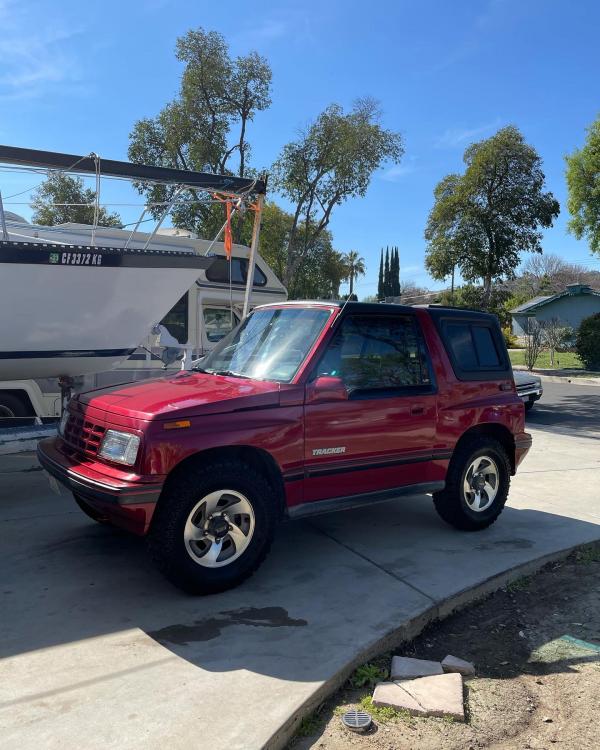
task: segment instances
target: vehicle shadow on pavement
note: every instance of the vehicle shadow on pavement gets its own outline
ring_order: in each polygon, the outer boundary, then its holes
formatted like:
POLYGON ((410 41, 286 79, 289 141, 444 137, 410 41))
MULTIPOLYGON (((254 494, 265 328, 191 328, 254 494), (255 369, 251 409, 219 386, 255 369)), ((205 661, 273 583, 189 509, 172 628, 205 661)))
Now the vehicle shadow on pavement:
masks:
MULTIPOLYGON (((309 522, 283 524, 268 560, 250 581, 234 590, 205 598, 190 597, 173 588, 156 572, 146 554, 144 541, 89 521, 74 506, 70 496, 55 497, 46 490, 38 473, 27 476, 28 490, 0 504, 4 529, 1 549, 2 611, 0 654, 6 658, 55 647, 58 663, 66 645, 80 646, 87 639, 119 634, 146 649, 149 662, 171 653, 211 673, 243 670, 293 681, 323 680, 387 634, 441 602, 522 563, 600 537, 600 525, 538 510, 507 507, 496 526, 476 534, 457 532, 437 519, 429 496, 391 501, 367 508, 319 517, 309 522)), ((123 667, 116 650, 108 646, 107 675, 123 667)))
POLYGON ((562 396, 559 401, 550 404, 544 403, 543 399, 536 403, 532 410, 526 416, 526 424, 536 427, 546 425, 556 427, 565 427, 577 429, 582 431, 589 430, 598 430, 600 422, 600 387, 597 394, 580 394, 574 395, 566 394, 562 396))

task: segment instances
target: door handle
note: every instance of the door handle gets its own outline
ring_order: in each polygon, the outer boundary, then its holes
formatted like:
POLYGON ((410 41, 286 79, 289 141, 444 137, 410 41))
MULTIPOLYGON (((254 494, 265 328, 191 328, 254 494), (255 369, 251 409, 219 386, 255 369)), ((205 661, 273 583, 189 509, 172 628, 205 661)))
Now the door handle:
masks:
POLYGON ((413 405, 410 410, 410 414, 413 415, 418 415, 422 414, 426 411, 425 410, 424 406, 420 405, 413 405))

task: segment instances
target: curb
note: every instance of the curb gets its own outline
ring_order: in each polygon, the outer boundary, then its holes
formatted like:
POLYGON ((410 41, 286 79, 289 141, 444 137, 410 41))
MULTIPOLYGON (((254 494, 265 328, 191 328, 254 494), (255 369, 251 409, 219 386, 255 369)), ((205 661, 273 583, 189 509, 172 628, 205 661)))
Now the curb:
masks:
POLYGON ((56 435, 57 427, 55 424, 33 427, 17 427, 4 430, 0 430, 0 456, 16 454, 27 451, 36 451, 38 440, 56 435))
POLYGON ((314 693, 271 737, 263 747, 263 750, 283 750, 295 734, 300 722, 317 708, 344 684, 356 668, 371 659, 414 639, 429 625, 435 621, 444 619, 454 612, 490 595, 511 582, 524 576, 536 573, 546 565, 565 558, 575 551, 589 547, 600 541, 600 531, 599 540, 575 545, 563 549, 520 564, 489 578, 473 587, 462 591, 444 600, 437 603, 364 648, 345 666, 318 688, 314 693))

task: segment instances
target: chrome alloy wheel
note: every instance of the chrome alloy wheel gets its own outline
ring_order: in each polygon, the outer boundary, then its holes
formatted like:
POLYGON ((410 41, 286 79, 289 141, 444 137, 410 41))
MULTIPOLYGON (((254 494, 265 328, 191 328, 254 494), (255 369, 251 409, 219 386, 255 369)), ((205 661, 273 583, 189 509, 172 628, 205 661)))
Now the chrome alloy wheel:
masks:
POLYGON ((246 550, 252 539, 255 527, 255 517, 252 505, 244 495, 234 490, 222 489, 211 493, 202 498, 194 507, 188 516, 184 530, 184 539, 187 552, 198 565, 209 568, 221 567, 232 563, 246 550))
POLYGON ((493 459, 488 456, 478 456, 470 465, 464 477, 463 488, 464 497, 468 507, 475 512, 483 512, 491 506, 498 492, 500 479, 498 467, 493 459))

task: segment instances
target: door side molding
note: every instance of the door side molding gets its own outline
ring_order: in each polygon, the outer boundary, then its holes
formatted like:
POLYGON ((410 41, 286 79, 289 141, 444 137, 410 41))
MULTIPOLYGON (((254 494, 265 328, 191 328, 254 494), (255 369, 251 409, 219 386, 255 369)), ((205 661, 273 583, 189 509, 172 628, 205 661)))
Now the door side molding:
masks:
POLYGON ((287 516, 292 520, 343 510, 354 509, 370 505, 374 503, 386 501, 402 496, 407 496, 432 493, 443 490, 445 486, 445 481, 434 481, 407 485, 380 491, 359 494, 303 503, 287 508, 287 516))

